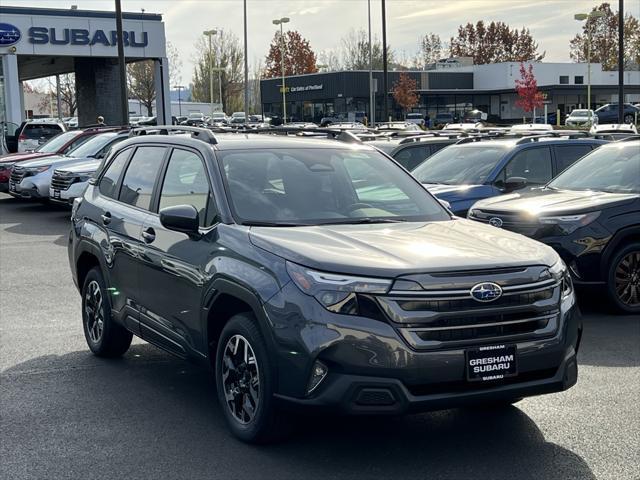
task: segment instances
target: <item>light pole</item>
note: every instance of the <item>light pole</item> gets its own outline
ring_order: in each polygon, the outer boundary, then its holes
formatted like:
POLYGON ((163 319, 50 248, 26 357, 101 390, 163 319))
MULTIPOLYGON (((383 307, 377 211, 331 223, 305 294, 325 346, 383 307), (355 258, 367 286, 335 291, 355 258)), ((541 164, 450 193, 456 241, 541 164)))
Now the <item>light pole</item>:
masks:
MULTIPOLYGON (((604 12, 598 11, 593 11, 588 14, 583 13, 575 14, 573 19, 580 21, 586 21, 587 33, 587 61, 588 65, 587 78, 587 110, 591 110, 591 41, 592 25, 590 25, 590 19, 605 16, 604 12)), ((591 126, 592 120, 590 115, 589 125, 591 126)))
POLYGON ((281 38, 280 36, 281 44, 281 60, 282 82, 281 86, 282 90, 283 114, 283 124, 287 124, 286 109, 285 81, 285 75, 284 52, 284 43, 283 24, 288 22, 291 20, 287 17, 281 17, 283 18, 273 20, 272 24, 281 26, 280 27, 281 38))
POLYGON ((220 65, 222 59, 218 58, 218 68, 214 68, 213 63, 212 35, 222 34, 222 30, 216 29, 203 31, 203 35, 207 36, 209 44, 210 66, 210 91, 211 113, 212 114, 214 110, 213 93, 213 71, 218 70, 219 91, 219 102, 222 108, 223 103, 222 98, 222 92, 221 73, 222 69, 220 65))
POLYGON ((181 90, 185 88, 185 87, 181 85, 177 85, 173 87, 178 90, 179 111, 179 116, 182 116, 181 111, 181 90))
POLYGON ((368 30, 369 52, 369 94, 370 116, 369 122, 371 127, 375 127, 375 110, 376 108, 374 100, 373 77, 373 72, 372 40, 371 23, 371 1, 369 0, 367 4, 368 10, 368 30))

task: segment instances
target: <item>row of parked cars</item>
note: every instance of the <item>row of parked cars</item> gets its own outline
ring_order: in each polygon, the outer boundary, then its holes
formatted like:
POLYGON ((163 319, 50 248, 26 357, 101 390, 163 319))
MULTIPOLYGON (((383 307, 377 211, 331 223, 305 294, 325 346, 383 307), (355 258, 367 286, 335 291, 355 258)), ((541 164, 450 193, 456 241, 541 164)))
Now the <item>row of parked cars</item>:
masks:
POLYGON ((577 134, 450 131, 430 135, 356 129, 283 128, 237 134, 187 126, 132 129, 111 151, 73 206, 68 248, 72 275, 81 294, 83 327, 89 349, 101 357, 116 357, 128 351, 133 334, 182 358, 190 358, 213 369, 221 409, 231 431, 245 442, 264 442, 284 434, 294 407, 331 409, 358 414, 394 414, 481 404, 508 405, 524 397, 566 390, 576 383, 582 325, 572 282, 594 284, 624 312, 640 311, 640 140, 632 136, 614 142, 577 134), (407 150, 422 148, 412 164, 407 150))

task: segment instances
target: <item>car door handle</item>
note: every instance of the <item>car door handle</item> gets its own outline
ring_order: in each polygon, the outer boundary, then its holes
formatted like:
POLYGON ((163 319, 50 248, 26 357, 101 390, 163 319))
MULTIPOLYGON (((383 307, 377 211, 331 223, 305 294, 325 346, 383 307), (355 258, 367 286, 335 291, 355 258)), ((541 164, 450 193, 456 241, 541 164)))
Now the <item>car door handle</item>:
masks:
POLYGON ((141 233, 142 237, 146 243, 150 243, 154 241, 155 239, 155 232, 153 228, 149 227, 141 233))
POLYGON ((101 217, 104 225, 106 225, 110 223, 112 218, 110 212, 105 212, 101 217))

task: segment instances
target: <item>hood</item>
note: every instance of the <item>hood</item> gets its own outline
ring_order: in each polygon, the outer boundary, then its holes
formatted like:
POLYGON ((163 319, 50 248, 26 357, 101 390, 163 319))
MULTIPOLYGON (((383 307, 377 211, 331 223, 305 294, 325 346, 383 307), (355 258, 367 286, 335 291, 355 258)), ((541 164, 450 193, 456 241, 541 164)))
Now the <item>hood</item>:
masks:
POLYGON ((60 155, 55 155, 57 156, 52 156, 41 159, 37 159, 23 162, 19 165, 26 168, 35 167, 40 167, 44 166, 51 165, 57 168, 62 165, 73 164, 85 161, 95 160, 96 159, 82 158, 77 158, 60 155))
POLYGON ((438 198, 453 203, 457 201, 466 201, 485 198, 488 196, 492 195, 492 188, 487 185, 456 185, 434 184, 423 184, 426 189, 438 198))
POLYGON ((483 224, 462 219, 425 223, 372 224, 362 225, 336 225, 301 227, 251 227, 250 232, 251 242, 256 246, 293 262, 315 269, 331 272, 378 277, 395 277, 402 274, 469 270, 543 264, 551 267, 560 258, 550 247, 517 234, 483 224))
POLYGON ((99 167, 102 161, 97 159, 76 159, 76 162, 69 162, 62 165, 56 167, 57 170, 74 173, 95 172, 99 167))
POLYGON ((528 212, 535 215, 542 214, 575 214, 597 210, 609 207, 615 204, 634 200, 640 197, 638 194, 615 193, 592 191, 573 191, 569 190, 557 191, 545 189, 521 194, 515 193, 486 199, 478 202, 471 208, 494 212, 528 212))
POLYGON ((41 159, 45 157, 50 157, 56 155, 52 153, 34 152, 26 152, 24 153, 17 153, 5 155, 0 157, 0 163, 14 163, 37 159, 41 159))

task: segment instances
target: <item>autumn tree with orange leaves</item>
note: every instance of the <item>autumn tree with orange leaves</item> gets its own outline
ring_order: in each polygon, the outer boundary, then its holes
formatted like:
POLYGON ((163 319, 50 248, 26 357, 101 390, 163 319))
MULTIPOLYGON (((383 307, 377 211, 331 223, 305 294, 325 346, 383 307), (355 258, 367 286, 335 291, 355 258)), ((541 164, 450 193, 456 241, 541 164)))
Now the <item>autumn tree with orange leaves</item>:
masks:
MULTIPOLYGON (((285 71, 286 76, 297 75, 317 72, 316 61, 316 55, 310 46, 309 42, 296 31, 288 31, 284 33, 285 44, 284 49, 285 71)), ((282 68, 281 41, 280 32, 276 32, 270 46, 270 49, 265 62, 265 78, 270 78, 282 76, 282 68)))
POLYGON ((541 107, 543 104, 543 97, 542 93, 538 91, 537 81, 533 73, 533 65, 529 63, 528 70, 523 63, 520 63, 520 72, 521 78, 515 80, 515 88, 519 98, 514 103, 526 112, 535 112, 535 109, 541 107))
POLYGON ((406 112, 418 104, 418 97, 416 93, 417 87, 417 81, 405 73, 401 73, 398 81, 394 82, 392 93, 393 97, 397 103, 406 112))

